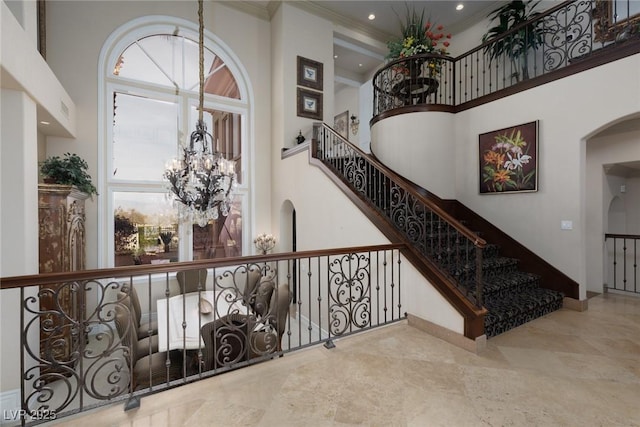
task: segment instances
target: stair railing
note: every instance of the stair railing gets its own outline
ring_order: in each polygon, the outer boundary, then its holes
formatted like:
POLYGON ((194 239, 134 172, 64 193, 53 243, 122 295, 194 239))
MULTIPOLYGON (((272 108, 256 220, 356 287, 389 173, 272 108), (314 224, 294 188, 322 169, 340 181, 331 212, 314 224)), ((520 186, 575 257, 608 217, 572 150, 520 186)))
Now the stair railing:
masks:
POLYGON ((351 143, 324 123, 315 123, 312 144, 312 156, 322 162, 379 214, 387 220, 401 235, 404 243, 413 247, 433 266, 439 270, 460 292, 478 308, 483 307, 482 288, 482 266, 483 252, 486 242, 474 233, 418 192, 402 178, 351 143))

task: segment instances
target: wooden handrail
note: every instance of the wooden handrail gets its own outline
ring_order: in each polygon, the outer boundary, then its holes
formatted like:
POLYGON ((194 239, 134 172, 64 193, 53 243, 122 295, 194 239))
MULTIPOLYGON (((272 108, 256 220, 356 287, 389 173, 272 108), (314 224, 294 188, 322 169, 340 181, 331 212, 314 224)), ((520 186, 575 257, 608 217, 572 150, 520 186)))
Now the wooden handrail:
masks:
POLYGON ((605 239, 610 238, 621 238, 636 239, 640 239, 640 235, 628 234, 618 234, 606 233, 605 235, 605 239))
POLYGON ((404 249, 406 245, 399 243, 394 244, 376 245, 293 252, 215 259, 152 265, 140 265, 78 271, 28 275, 0 278, 0 290, 73 281, 91 280, 105 278, 117 278, 150 274, 166 274, 198 268, 218 268, 237 265, 262 263, 274 261, 337 255, 351 253, 374 252, 374 251, 404 249))

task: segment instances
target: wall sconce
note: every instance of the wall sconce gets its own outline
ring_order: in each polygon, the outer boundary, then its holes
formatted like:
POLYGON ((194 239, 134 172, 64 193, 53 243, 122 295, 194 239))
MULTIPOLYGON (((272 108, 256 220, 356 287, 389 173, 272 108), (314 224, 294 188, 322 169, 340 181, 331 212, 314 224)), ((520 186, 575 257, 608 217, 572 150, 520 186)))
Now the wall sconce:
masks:
POLYGON ((355 115, 351 115, 350 120, 351 118, 350 128, 351 132, 353 135, 357 135, 359 127, 359 121, 355 115))

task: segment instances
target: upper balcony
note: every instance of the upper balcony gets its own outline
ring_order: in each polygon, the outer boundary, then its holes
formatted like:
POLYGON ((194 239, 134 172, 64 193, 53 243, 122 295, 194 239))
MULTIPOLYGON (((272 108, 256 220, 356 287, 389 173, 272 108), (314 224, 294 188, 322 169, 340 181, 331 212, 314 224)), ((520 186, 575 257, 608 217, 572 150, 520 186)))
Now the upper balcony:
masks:
POLYGON ((631 1, 614 2, 627 5, 627 19, 615 21, 619 13, 613 10, 613 3, 600 0, 584 0, 580 1, 566 1, 539 14, 533 19, 523 23, 455 58, 437 54, 423 54, 398 59, 388 63, 375 74, 373 79, 374 95, 372 124, 385 117, 416 111, 439 111, 458 112, 640 52, 640 14, 631 16, 631 1))

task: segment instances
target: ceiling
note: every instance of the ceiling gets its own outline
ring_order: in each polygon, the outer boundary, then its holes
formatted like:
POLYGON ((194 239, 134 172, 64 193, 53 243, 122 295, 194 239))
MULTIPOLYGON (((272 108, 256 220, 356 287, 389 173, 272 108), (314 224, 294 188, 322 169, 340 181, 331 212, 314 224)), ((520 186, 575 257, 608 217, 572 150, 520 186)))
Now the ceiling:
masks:
MULTIPOLYGON (((386 45, 387 41, 400 36, 400 20, 406 16, 407 7, 420 13, 424 10, 426 17, 444 26, 446 31, 454 35, 482 20, 494 9, 508 2, 504 0, 449 0, 427 1, 381 0, 368 1, 362 0, 289 0, 288 3, 308 12, 332 21, 337 29, 334 33, 334 45, 336 89, 339 90, 341 84, 358 86, 368 80, 375 71, 381 66, 388 51, 386 45), (455 10, 458 4, 463 4, 464 8, 460 11, 455 10), (375 20, 367 19, 371 13, 375 14, 375 20), (359 36, 357 41, 352 30, 356 30, 359 36)), ((269 19, 277 9, 282 0, 264 0, 244 1, 222 1, 232 7, 238 8, 269 19)))
POLYGON ((407 12, 407 7, 420 13, 424 10, 425 18, 444 26, 447 32, 455 34, 486 18, 490 11, 507 1, 485 0, 394 1, 365 1, 359 0, 343 1, 317 0, 294 2, 295 5, 316 14, 332 20, 336 25, 349 29, 356 29, 374 39, 377 43, 367 44, 351 39, 346 34, 335 32, 334 44, 335 71, 338 83, 359 84, 369 79, 372 73, 382 64, 387 53, 386 42, 392 38, 400 36, 400 24, 407 12), (464 8, 460 11, 455 10, 458 4, 463 4, 464 8), (373 13, 375 20, 369 20, 368 16, 373 13))

